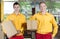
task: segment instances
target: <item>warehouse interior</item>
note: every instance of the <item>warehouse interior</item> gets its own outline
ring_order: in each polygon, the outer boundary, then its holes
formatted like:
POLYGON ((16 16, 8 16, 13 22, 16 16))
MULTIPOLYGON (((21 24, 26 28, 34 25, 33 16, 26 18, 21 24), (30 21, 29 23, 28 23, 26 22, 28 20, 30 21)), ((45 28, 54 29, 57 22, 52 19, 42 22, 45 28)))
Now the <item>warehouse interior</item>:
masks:
MULTIPOLYGON (((29 20, 29 17, 33 15, 38 12, 39 12, 39 3, 42 1, 46 2, 47 6, 47 11, 54 15, 54 16, 59 28, 58 31, 58 32, 55 38, 53 39, 60 39, 60 0, 0 0, 0 20, 1 18, 0 23, 1 23, 5 20, 7 16, 13 12, 13 6, 12 8, 13 3, 17 1, 18 2, 19 2, 21 6, 20 10, 21 8, 20 12, 25 15, 27 20, 29 20), (8 5, 9 5, 9 6, 8 7, 8 5), (7 10, 8 10, 8 11, 7 12, 7 10)), ((35 39, 34 36, 35 33, 33 33, 30 31, 25 30, 24 35, 25 39, 35 39)), ((4 34, 2 30, 2 26, 0 24, 0 39, 8 39, 6 35, 4 34)), ((34 30, 33 32, 35 32, 34 30)))

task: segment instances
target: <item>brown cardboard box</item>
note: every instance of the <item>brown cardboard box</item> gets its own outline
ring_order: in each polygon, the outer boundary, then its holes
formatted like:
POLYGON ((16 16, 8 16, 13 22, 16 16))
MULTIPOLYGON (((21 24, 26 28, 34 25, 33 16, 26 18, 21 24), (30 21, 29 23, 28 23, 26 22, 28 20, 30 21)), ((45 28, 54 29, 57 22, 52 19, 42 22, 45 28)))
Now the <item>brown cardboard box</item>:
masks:
POLYGON ((30 20, 27 20, 27 30, 31 30, 32 29, 31 22, 30 20))
POLYGON ((5 21, 7 22, 3 22, 2 25, 4 28, 8 37, 9 38, 15 35, 16 33, 17 35, 17 32, 12 22, 10 21, 5 21))
POLYGON ((4 32, 3 34, 1 23, 0 24, 0 39, 4 39, 4 32))
POLYGON ((32 20, 31 24, 32 23, 31 25, 32 27, 32 30, 37 30, 37 21, 36 20, 32 20))
POLYGON ((27 20, 27 30, 37 30, 37 21, 35 20, 27 20))

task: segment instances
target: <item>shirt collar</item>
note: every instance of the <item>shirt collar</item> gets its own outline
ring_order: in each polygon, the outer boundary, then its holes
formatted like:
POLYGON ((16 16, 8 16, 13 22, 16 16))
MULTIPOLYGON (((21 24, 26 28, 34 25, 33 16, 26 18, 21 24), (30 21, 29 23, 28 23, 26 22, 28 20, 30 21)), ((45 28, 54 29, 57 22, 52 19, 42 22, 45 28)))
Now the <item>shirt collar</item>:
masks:
MULTIPOLYGON (((47 12, 43 15, 47 15, 49 13, 47 12)), ((42 15, 42 12, 39 12, 40 15, 42 15)))
MULTIPOLYGON (((15 15, 16 15, 14 12, 12 13, 15 15)), ((20 12, 17 14, 20 15, 20 12)))

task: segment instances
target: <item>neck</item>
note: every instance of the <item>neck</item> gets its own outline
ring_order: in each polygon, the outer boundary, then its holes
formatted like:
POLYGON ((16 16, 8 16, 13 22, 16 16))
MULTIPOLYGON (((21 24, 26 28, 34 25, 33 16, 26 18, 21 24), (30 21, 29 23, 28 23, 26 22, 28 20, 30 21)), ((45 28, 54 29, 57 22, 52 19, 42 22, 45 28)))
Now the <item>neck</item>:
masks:
POLYGON ((19 13, 20 12, 14 11, 14 12, 17 16, 19 13))
POLYGON ((43 15, 46 14, 46 11, 43 11, 42 13, 43 15))

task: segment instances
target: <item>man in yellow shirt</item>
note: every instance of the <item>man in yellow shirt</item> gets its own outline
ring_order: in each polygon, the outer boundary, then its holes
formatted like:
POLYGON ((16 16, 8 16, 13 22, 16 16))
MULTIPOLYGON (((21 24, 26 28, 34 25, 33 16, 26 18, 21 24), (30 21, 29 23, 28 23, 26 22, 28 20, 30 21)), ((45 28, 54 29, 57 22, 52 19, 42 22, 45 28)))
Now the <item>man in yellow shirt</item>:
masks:
POLYGON ((7 21, 11 20, 14 25, 14 26, 18 32, 19 33, 15 34, 17 35, 10 38, 8 39, 24 39, 23 32, 24 29, 22 25, 25 23, 26 23, 26 19, 24 15, 19 12, 20 8, 20 4, 17 2, 16 2, 13 4, 14 12, 7 17, 6 20, 7 21))
POLYGON ((45 2, 40 2, 39 6, 40 8, 40 12, 36 14, 31 17, 31 20, 37 20, 38 21, 38 25, 36 33, 36 39, 53 39, 51 38, 55 37, 55 35, 56 35, 58 30, 58 26, 54 18, 54 16, 46 11, 47 6, 46 6, 45 2), (53 29, 52 30, 52 28, 53 28, 53 29), (52 33, 52 31, 53 31, 53 32, 52 33))

